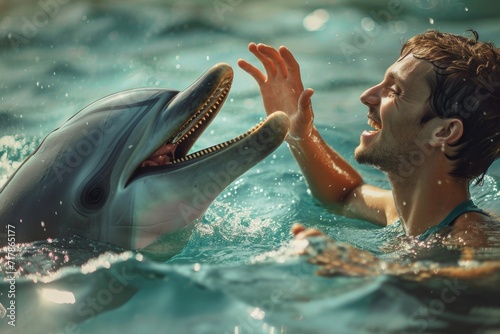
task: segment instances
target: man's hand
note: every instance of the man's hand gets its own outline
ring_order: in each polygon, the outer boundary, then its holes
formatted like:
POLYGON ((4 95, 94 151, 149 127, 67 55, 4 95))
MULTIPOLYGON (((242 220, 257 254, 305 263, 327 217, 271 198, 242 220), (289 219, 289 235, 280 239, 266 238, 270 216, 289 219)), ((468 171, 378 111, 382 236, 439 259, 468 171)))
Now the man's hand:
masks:
POLYGON ((294 223, 291 228, 291 231, 293 235, 296 240, 306 239, 309 237, 322 236, 327 237, 323 232, 317 229, 311 228, 306 229, 305 226, 299 223, 294 223))
POLYGON ((276 111, 283 111, 289 116, 291 124, 289 135, 287 141, 299 140, 308 137, 311 133, 313 126, 313 114, 310 99, 314 92, 311 88, 304 90, 301 78, 299 65, 291 53, 286 47, 282 46, 277 50, 267 45, 261 44, 250 43, 248 48, 261 62, 265 68, 266 75, 245 60, 239 59, 238 64, 241 68, 252 76, 258 82, 263 99, 265 110, 268 115, 276 111))
POLYGON ((318 229, 306 228, 301 224, 296 223, 290 228, 295 240, 298 244, 295 254, 300 255, 309 255, 308 262, 317 265, 321 268, 315 272, 321 276, 372 276, 385 275, 396 276, 411 280, 420 281, 437 277, 445 277, 474 280, 481 278, 490 279, 500 277, 500 260, 475 261, 474 249, 469 247, 462 248, 462 255, 458 265, 443 265, 437 261, 428 265, 428 261, 407 263, 395 261, 383 261, 367 251, 359 249, 349 244, 334 241, 318 229), (309 238, 322 237, 322 243, 311 244, 309 238))

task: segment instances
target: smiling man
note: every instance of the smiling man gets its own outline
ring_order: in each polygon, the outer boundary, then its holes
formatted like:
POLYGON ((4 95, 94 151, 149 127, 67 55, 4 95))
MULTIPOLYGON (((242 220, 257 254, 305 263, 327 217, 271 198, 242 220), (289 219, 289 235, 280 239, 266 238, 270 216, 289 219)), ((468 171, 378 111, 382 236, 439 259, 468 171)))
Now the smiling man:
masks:
POLYGON ((484 245, 487 235, 482 227, 495 220, 490 215, 477 207, 470 199, 469 186, 471 182, 480 183, 489 166, 500 156, 500 51, 491 44, 479 42, 475 31, 471 38, 435 31, 428 31, 410 39, 403 45, 399 59, 388 68, 382 81, 364 92, 359 99, 368 107, 368 123, 374 130, 362 132, 359 145, 354 152, 357 162, 376 166, 388 176, 392 190, 387 190, 366 184, 358 172, 322 139, 314 125, 311 103, 312 89, 304 89, 301 79, 299 65, 287 48, 281 47, 277 50, 267 45, 250 43, 249 49, 263 64, 266 74, 243 59, 237 63, 258 82, 267 114, 280 110, 287 113, 291 122, 290 132, 286 140, 304 175, 314 197, 336 213, 369 221, 377 225, 400 229, 407 235, 424 240, 437 233, 466 245, 484 245))

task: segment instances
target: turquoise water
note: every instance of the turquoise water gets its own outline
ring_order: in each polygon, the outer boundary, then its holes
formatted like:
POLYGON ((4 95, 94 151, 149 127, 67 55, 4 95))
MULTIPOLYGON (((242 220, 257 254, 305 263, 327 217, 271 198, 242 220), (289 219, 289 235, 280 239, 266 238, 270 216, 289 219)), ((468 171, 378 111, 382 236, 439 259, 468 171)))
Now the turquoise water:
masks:
MULTIPOLYGON (((389 234, 364 222, 333 215, 314 203, 288 148, 284 145, 228 187, 208 210, 182 252, 165 263, 153 263, 132 252, 80 238, 36 242, 15 248, 15 262, 19 268, 15 283, 16 327, 8 326, 6 317, 0 320, 0 333, 356 333, 489 332, 500 329, 500 294, 497 277, 471 283, 439 278, 420 283, 393 276, 323 278, 314 274, 316 269, 303 258, 292 255, 290 227, 295 221, 324 230, 336 240, 348 242, 389 260, 424 261, 436 264, 457 262, 457 255, 452 250, 428 249, 417 251, 404 240, 387 241, 389 234), (65 291, 58 300, 50 300, 54 290, 65 291), (443 291, 454 293, 444 300, 443 291)), ((500 43, 499 11, 486 1, 307 1, 252 1, 248 0, 190 1, 94 1, 49 0, 37 2, 21 1, 0 1, 0 170, 2 184, 49 132, 92 101, 120 90, 141 87, 185 88, 213 64, 227 61, 235 70, 234 86, 222 111, 194 148, 203 148, 239 135, 261 120, 264 114, 256 83, 235 65, 238 58, 252 59, 245 48, 250 41, 288 46, 300 61, 305 85, 315 88, 313 100, 317 126, 327 141, 353 163, 352 152, 366 123, 366 108, 358 101, 361 92, 380 80, 386 68, 396 59, 402 40, 431 27, 460 34, 470 28, 478 29, 481 39, 500 43)), ((474 200, 483 208, 500 215, 500 165, 494 164, 482 187, 471 188, 474 200)), ((387 181, 380 172, 364 166, 357 166, 367 181, 387 188, 387 181)), ((500 259, 500 236, 494 236, 498 247, 479 251, 483 259, 500 259)), ((0 302, 7 306, 10 284, 5 274, 0 287, 0 302)), ((5 267, 6 249, 2 249, 2 263, 5 267)))

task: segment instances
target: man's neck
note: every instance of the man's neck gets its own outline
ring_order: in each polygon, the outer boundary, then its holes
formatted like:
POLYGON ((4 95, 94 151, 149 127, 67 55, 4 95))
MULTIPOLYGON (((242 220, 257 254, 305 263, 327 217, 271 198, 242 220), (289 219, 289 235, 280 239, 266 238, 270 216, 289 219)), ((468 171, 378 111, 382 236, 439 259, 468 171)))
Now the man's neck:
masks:
POLYGON ((406 178, 403 178, 389 175, 393 190, 395 203, 403 226, 407 235, 415 236, 421 234, 430 227, 439 224, 456 206, 470 198, 468 187, 468 182, 455 179, 444 173, 429 172, 424 171, 406 178))

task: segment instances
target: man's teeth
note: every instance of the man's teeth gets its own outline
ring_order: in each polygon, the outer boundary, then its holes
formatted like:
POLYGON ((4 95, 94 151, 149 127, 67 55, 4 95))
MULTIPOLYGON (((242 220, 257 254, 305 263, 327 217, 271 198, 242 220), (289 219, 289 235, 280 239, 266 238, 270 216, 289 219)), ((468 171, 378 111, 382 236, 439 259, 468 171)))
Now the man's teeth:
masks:
POLYGON ((381 125, 374 121, 370 119, 368 119, 368 125, 372 127, 373 128, 378 131, 379 130, 381 130, 381 125))

